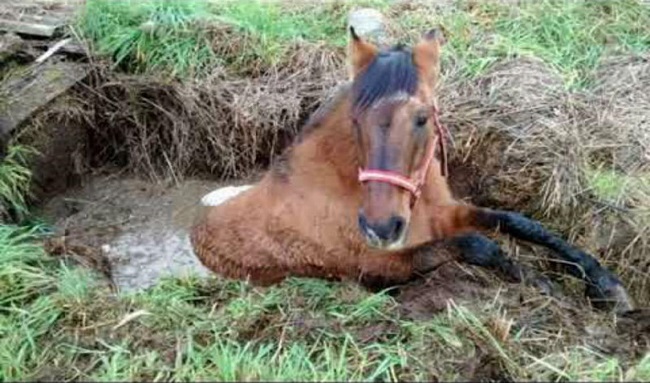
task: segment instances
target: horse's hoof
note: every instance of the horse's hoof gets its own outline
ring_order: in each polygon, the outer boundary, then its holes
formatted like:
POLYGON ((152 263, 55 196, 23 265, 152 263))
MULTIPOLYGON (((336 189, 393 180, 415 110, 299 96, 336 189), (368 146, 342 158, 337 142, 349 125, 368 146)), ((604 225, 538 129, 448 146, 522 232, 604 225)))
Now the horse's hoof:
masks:
POLYGON ((633 301, 620 281, 611 275, 605 275, 598 279, 596 283, 588 283, 586 290, 586 294, 594 307, 605 310, 612 310, 618 313, 622 313, 634 310, 634 306, 633 301))

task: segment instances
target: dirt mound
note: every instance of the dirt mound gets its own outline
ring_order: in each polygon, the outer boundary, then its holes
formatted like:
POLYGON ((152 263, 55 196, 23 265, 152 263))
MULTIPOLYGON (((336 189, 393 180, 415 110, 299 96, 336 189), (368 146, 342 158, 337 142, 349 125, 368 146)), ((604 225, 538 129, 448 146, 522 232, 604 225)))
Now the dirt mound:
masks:
POLYGON ((632 172, 647 172, 650 168, 650 120, 647 115, 650 108, 650 95, 646 88, 650 82, 650 54, 639 56, 621 56, 609 57, 603 61, 599 70, 594 74, 593 101, 599 110, 598 117, 602 124, 607 126, 601 139, 610 145, 615 145, 611 155, 611 165, 620 170, 632 172))
MULTIPOLYGON (((521 352, 538 352, 542 355, 561 355, 577 343, 603 353, 632 359, 642 357, 644 352, 650 345, 650 311, 646 309, 629 312, 612 320, 612 318, 590 309, 586 300, 578 296, 558 294, 551 296, 541 294, 535 288, 504 282, 483 269, 455 263, 450 263, 442 266, 421 280, 402 288, 397 298, 403 316, 411 320, 430 320, 433 316, 456 311, 456 315, 465 316, 462 306, 483 314, 476 317, 469 316, 462 319, 482 329, 501 342, 507 342, 512 337, 547 340, 537 346, 538 350, 530 349, 521 352)), ((469 359, 465 376, 488 373, 500 375, 505 369, 487 365, 483 357, 498 354, 498 350, 489 351, 492 346, 480 340, 484 334, 478 333, 473 335, 479 351, 479 360, 469 359)), ((555 365, 562 365, 559 359, 555 365)))
POLYGON ((445 112, 444 119, 454 132, 456 147, 452 164, 463 164, 461 176, 471 169, 470 174, 480 174, 479 180, 473 183, 474 200, 484 205, 521 211, 541 219, 567 235, 581 246, 595 253, 609 265, 624 275, 640 302, 647 302, 650 297, 647 292, 648 271, 647 208, 649 202, 647 146, 648 140, 647 116, 643 113, 649 95, 643 91, 649 84, 647 57, 617 57, 607 60, 594 77, 594 87, 572 92, 565 88, 560 77, 541 62, 528 59, 520 59, 498 63, 484 75, 472 81, 449 80, 442 86, 441 95, 445 112), (613 168, 617 173, 607 182, 613 184, 625 183, 628 187, 612 199, 604 198, 595 187, 594 169, 613 168))
POLYGON ((482 171, 496 177, 495 189, 489 193, 497 198, 493 204, 529 211, 538 211, 555 207, 567 208, 575 205, 573 198, 580 190, 579 163, 575 142, 580 132, 576 132, 575 113, 575 102, 565 90, 561 77, 540 61, 529 59, 521 59, 498 63, 485 74, 474 81, 455 81, 445 84, 441 92, 447 122, 454 131, 459 149, 455 154, 481 166, 482 171))

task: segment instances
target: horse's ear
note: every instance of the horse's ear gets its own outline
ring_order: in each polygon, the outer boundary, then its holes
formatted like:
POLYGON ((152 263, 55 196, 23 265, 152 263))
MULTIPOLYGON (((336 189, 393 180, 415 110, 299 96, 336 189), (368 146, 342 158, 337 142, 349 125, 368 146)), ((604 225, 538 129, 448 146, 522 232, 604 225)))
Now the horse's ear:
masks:
POLYGON ((413 58, 423 79, 428 82, 430 86, 435 86, 438 79, 440 68, 440 57, 441 47, 446 44, 446 40, 442 32, 439 28, 434 28, 425 33, 420 40, 415 46, 413 50, 413 58))
POLYGON ((374 45, 364 40, 356 34, 354 29, 351 25, 349 28, 350 33, 349 52, 349 58, 350 76, 352 79, 360 72, 374 59, 378 52, 378 48, 374 45))

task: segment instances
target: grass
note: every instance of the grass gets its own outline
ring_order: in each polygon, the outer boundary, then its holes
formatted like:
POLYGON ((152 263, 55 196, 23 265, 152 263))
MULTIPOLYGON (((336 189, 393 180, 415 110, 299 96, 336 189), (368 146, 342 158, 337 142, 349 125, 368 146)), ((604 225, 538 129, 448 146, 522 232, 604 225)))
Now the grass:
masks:
POLYGON ((210 42, 204 32, 191 26, 209 17, 208 6, 204 1, 173 2, 165 1, 93 1, 88 1, 82 18, 81 29, 86 37, 95 41, 99 53, 110 55, 116 65, 137 73, 166 70, 170 70, 173 75, 190 75, 198 73, 214 62, 215 57, 210 48, 210 42))
POLYGON ((165 280, 150 290, 115 296, 98 282, 100 278, 91 271, 48 258, 37 243, 38 231, 5 226, 0 231, 0 243, 4 244, 0 266, 0 281, 12 280, 4 285, 3 300, 0 304, 0 380, 68 379, 99 381, 136 380, 213 380, 217 381, 282 380, 395 380, 466 379, 468 373, 518 379, 619 380, 649 379, 649 356, 629 366, 584 346, 573 347, 548 355, 535 355, 528 328, 510 320, 501 308, 491 303, 472 309, 452 304, 447 312, 424 321, 415 321, 402 317, 397 302, 383 293, 371 294, 354 285, 306 279, 290 279, 280 285, 265 289, 255 289, 244 283, 191 278, 165 280), (468 370, 472 357, 483 360, 487 354, 495 361, 490 367, 468 370))
POLYGON ((459 7, 463 12, 453 11, 441 12, 433 10, 427 12, 418 7, 411 10, 396 12, 394 17, 402 29, 419 32, 439 23, 448 32, 448 58, 454 59, 468 77, 475 77, 481 74, 494 63, 505 58, 533 56, 543 60, 563 75, 567 88, 577 88, 587 86, 593 71, 603 56, 616 52, 646 52, 650 47, 650 9, 636 0, 614 0, 593 2, 565 0, 543 0, 539 1, 524 1, 517 7, 490 1, 459 1, 459 7))
POLYGON ((562 73, 569 88, 585 86, 593 70, 604 55, 615 51, 642 52, 650 48, 650 10, 639 2, 631 0, 614 0, 598 2, 559 0, 527 1, 517 8, 495 2, 460 1, 458 6, 463 12, 448 9, 440 11, 433 5, 423 5, 405 10, 381 0, 357 2, 327 2, 309 6, 291 5, 281 1, 222 1, 194 0, 183 2, 160 0, 127 1, 89 0, 80 23, 80 29, 96 46, 99 52, 112 58, 117 66, 134 73, 166 73, 175 76, 195 77, 213 71, 215 66, 223 66, 238 74, 264 73, 281 64, 298 49, 295 44, 312 43, 323 49, 338 50, 345 45, 347 37, 345 27, 347 12, 354 7, 372 6, 390 14, 393 23, 403 30, 418 34, 438 24, 443 25, 449 36, 451 57, 460 62, 467 76, 477 76, 498 59, 531 55, 539 57, 562 73))
POLYGON ((639 2, 626 0, 618 0, 602 2, 560 1, 546 1, 534 2, 520 10, 511 8, 494 9, 499 16, 490 27, 498 36, 492 48, 498 53, 507 56, 533 55, 540 58, 565 75, 565 81, 569 87, 579 87, 584 85, 604 54, 616 52, 638 52, 647 51, 650 46, 650 30, 647 26, 650 21, 650 9, 639 2))
POLYGON ((590 188, 598 199, 618 205, 623 205, 636 202, 635 199, 641 201, 643 197, 650 196, 650 176, 643 174, 628 175, 621 172, 605 168, 601 168, 596 170, 587 171, 588 182, 590 188))
POLYGON ((27 217, 28 211, 27 201, 31 179, 31 171, 28 166, 28 162, 31 156, 35 154, 34 150, 25 146, 14 145, 9 147, 7 155, 0 164, 0 223, 4 219, 8 219, 10 216, 17 220, 21 220, 27 217))
MULTIPOLYGON (((288 7, 277 1, 223 1, 193 0, 180 2, 164 0, 129 1, 125 0, 89 0, 81 18, 79 27, 85 37, 94 42, 99 53, 111 57, 115 65, 134 73, 166 73, 173 76, 196 77, 209 72, 218 64, 226 65, 238 73, 245 73, 253 66, 273 67, 289 54, 292 44, 298 42, 326 43, 341 47, 345 44, 345 30, 341 28, 351 4, 344 2, 311 6, 307 13, 304 7, 288 7)), ((380 5, 386 3, 381 1, 363 1, 355 5, 380 5)))

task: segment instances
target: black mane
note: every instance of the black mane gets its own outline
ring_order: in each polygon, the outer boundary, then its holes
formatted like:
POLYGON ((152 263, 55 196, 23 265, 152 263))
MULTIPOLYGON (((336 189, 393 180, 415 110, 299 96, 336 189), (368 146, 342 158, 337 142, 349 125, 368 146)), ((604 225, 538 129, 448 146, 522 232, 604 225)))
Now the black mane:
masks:
POLYGON ((353 85, 352 94, 353 110, 355 114, 362 112, 373 105, 380 100, 395 94, 403 92, 409 95, 414 95, 417 89, 418 77, 417 70, 412 57, 412 52, 402 46, 396 46, 390 50, 381 52, 378 54, 363 72, 359 74, 353 85))

